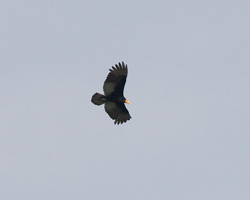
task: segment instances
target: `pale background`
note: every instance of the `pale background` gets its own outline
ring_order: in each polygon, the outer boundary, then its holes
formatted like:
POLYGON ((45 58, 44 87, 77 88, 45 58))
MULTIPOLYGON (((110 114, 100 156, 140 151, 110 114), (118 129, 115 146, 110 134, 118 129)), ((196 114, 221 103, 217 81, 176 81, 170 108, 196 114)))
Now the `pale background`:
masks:
POLYGON ((7 0, 0 3, 0 186, 0 200, 167 200, 250 200, 250 194, 250 10, 250 2, 246 0, 207 0, 169 0, 165 1, 145 0, 109 0, 105 1, 85 0, 58 1, 52 0, 7 0), (102 86, 110 67, 121 60, 128 64, 129 73, 125 90, 125 96, 132 104, 127 106, 133 119, 125 124, 116 126, 105 112, 103 106, 95 106, 90 101, 92 94, 96 92, 102 92, 102 86))

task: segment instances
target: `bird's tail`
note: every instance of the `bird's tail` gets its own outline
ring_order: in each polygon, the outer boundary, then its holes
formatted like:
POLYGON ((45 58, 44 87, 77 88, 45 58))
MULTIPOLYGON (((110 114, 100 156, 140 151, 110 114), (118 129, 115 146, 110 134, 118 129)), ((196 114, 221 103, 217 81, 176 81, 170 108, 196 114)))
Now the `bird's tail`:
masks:
POLYGON ((91 102, 92 100, 92 104, 93 103, 96 105, 102 105, 104 102, 105 104, 106 96, 98 93, 95 93, 92 97, 91 102))

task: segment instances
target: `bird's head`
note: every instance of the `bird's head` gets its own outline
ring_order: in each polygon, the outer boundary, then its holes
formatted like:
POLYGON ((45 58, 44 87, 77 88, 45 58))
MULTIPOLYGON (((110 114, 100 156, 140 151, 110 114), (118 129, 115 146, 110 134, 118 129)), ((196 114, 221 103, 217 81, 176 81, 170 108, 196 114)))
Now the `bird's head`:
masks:
POLYGON ((130 104, 130 103, 127 99, 123 97, 119 97, 118 100, 120 103, 125 103, 130 104))

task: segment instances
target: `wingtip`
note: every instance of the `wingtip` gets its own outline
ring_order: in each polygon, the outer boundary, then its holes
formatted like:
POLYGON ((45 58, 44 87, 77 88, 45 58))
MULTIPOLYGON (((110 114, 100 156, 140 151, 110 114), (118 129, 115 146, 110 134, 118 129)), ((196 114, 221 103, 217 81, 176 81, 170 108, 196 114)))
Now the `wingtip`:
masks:
POLYGON ((116 75, 127 75, 128 71, 127 66, 128 65, 123 62, 125 61, 120 61, 122 62, 118 62, 118 64, 116 64, 110 68, 113 68, 108 70, 110 71, 110 72, 116 75))

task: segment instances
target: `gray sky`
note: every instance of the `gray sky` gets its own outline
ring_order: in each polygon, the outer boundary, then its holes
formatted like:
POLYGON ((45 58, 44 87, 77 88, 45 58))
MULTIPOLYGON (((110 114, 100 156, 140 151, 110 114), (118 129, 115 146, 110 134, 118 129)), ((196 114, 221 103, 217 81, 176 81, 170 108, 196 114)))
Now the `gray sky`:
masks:
POLYGON ((85 0, 57 1, 53 0, 21 1, 13 0, 0 2, 0 20, 1 24, 0 39, 0 161, 0 200, 7 200, 84 200, 153 200, 221 200, 250 199, 250 77, 250 25, 250 2, 246 0, 233 1, 229 0, 155 1, 127 1, 111 0, 105 1, 85 0), (96 92, 102 92, 102 86, 110 67, 120 61, 127 63, 129 72, 124 96, 132 103, 127 106, 133 119, 117 127, 105 112, 103 106, 95 106, 90 101, 92 94, 96 92))

